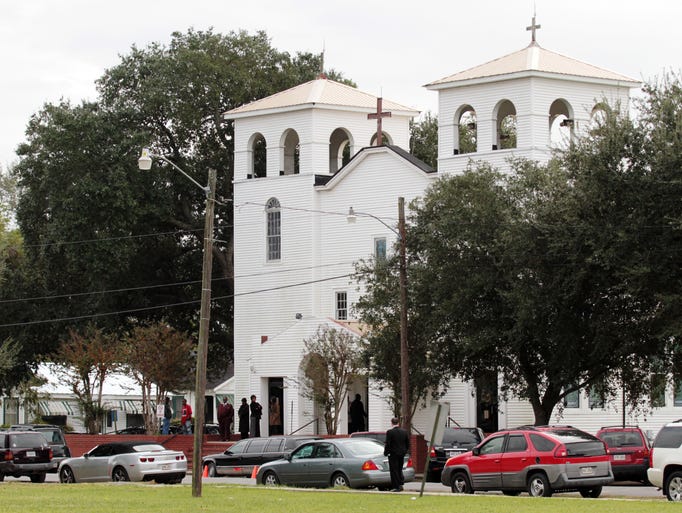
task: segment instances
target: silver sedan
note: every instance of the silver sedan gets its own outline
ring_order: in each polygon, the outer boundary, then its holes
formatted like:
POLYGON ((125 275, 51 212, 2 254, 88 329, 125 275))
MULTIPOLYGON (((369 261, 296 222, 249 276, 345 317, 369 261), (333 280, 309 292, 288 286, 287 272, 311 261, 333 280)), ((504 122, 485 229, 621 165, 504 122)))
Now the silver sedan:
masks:
POLYGON ((81 457, 64 459, 60 464, 58 470, 60 482, 65 483, 105 481, 149 481, 153 480, 159 483, 175 484, 180 483, 185 476, 187 469, 187 461, 185 455, 180 451, 168 450, 161 445, 147 442, 133 441, 101 444, 95 447, 81 457))
MULTIPOLYGON (((389 489, 391 484, 388 460, 383 454, 384 446, 374 440, 359 438, 341 438, 313 441, 302 445, 281 459, 264 464, 259 469, 256 477, 257 483, 265 485, 289 485, 318 487, 341 486, 355 488, 375 487, 379 489, 389 489)), ((414 479, 415 472, 410 458, 406 455, 403 471, 406 483, 414 479)))

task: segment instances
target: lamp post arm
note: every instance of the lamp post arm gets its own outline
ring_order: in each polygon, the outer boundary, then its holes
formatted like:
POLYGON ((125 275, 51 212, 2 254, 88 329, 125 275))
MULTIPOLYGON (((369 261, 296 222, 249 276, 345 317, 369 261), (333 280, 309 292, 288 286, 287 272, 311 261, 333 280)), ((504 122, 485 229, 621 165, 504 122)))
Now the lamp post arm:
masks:
POLYGON ((362 212, 358 212, 354 211, 353 207, 350 207, 348 217, 350 218, 354 216, 360 216, 373 218, 379 222, 394 233, 399 239, 403 237, 402 236, 399 230, 388 224, 379 217, 370 213, 362 212))
POLYGON ((209 195, 211 188, 210 186, 204 186, 199 183, 193 178, 178 166, 170 160, 163 156, 162 155, 150 154, 150 156, 158 159, 170 165, 182 174, 187 178, 193 183, 203 190, 207 196, 209 195))

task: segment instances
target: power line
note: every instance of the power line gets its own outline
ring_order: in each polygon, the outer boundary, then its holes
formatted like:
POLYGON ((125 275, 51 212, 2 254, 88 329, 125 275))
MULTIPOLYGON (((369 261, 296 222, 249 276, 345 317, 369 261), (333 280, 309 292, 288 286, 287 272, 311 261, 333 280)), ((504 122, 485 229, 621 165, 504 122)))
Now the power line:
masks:
MULTIPOLYGON (((16 298, 0 300, 0 304, 17 302, 56 299, 67 297, 74 297, 92 295, 103 295, 107 294, 169 287, 189 285, 201 283, 201 280, 188 281, 159 284, 144 286, 115 289, 109 289, 97 291, 67 293, 55 295, 37 296, 25 298, 16 298)), ((251 277, 265 276, 295 272, 333 267, 344 265, 350 265, 354 262, 339 262, 337 263, 331 263, 314 266, 308 266, 293 268, 246 274, 235 276, 235 279, 251 277)), ((231 278, 212 278, 212 282, 228 280, 231 278)))
MULTIPOLYGON (((154 306, 100 313, 51 319, 14 323, 0 324, 0 328, 16 327, 69 321, 117 315, 128 314, 137 312, 154 310, 199 303, 201 299, 190 301, 154 306)), ((231 299, 235 297, 255 294, 312 284, 319 283, 352 276, 352 274, 346 274, 331 277, 285 285, 224 296, 220 296, 211 298, 211 302, 226 299, 231 299)))

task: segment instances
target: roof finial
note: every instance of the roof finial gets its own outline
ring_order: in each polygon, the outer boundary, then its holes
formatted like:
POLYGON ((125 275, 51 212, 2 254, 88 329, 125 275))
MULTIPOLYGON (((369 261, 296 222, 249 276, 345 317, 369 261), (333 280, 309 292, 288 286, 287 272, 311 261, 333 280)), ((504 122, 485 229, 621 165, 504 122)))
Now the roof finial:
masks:
POLYGON ((325 46, 325 42, 323 39, 323 48, 321 53, 320 64, 320 70, 319 74, 317 78, 320 79, 327 79, 327 76, 324 71, 324 64, 325 46))
POLYGON ((533 45, 537 44, 536 41, 536 30, 541 28, 541 25, 537 24, 536 23, 536 14, 535 3, 534 5, 534 13, 532 19, 532 24, 526 28, 527 31, 531 31, 531 45, 533 45))

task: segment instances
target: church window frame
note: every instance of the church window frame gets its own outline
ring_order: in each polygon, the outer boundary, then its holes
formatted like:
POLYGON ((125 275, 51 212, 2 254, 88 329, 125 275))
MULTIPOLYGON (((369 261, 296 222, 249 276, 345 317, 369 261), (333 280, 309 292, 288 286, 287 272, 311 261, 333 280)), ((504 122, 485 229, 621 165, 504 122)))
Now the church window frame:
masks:
POLYGON ((374 237, 374 256, 376 261, 385 261, 387 258, 387 237, 374 237))
POLYGON ((494 110, 493 121, 493 143, 492 150, 506 150, 518 148, 518 136, 517 113, 515 104, 510 99, 504 99, 499 101, 494 110))
POLYGON ((348 319, 348 295, 347 291, 343 290, 335 291, 335 319, 344 321, 348 319))
POLYGON ((280 144, 280 175, 285 175, 300 174, 300 138, 296 130, 289 128, 283 132, 280 144))
POLYGON ((460 107, 454 117, 453 135, 454 139, 453 144, 453 155, 473 153, 478 151, 477 141, 478 139, 478 130, 476 110, 470 104, 465 104, 460 107))
POLYGON ((262 133, 256 132, 252 134, 249 140, 248 149, 248 171, 247 178, 265 178, 267 175, 267 141, 262 133))
POLYGON ((354 141, 350 131, 342 127, 338 127, 331 132, 329 139, 329 173, 333 175, 349 162, 353 155, 354 141))
POLYGON ((278 199, 273 197, 267 201, 265 210, 266 214, 266 261, 271 262, 280 261, 282 255, 281 246, 282 242, 281 231, 281 205, 278 199))
POLYGON ((548 112, 549 122, 549 143, 550 147, 561 149, 566 149, 571 145, 575 137, 575 119, 574 110, 570 102, 563 98, 557 98, 551 104, 548 112))

